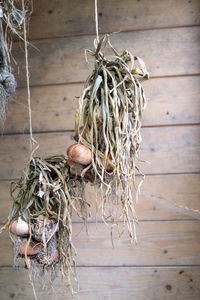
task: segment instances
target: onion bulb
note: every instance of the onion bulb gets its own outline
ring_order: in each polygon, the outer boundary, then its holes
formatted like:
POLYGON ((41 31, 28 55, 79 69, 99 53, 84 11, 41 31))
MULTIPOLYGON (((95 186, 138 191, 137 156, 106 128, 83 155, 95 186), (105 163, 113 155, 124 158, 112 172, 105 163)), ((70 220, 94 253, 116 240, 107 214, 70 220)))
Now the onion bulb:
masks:
POLYGON ((80 144, 72 144, 67 150, 67 154, 70 160, 71 160, 76 163, 84 165, 87 165, 91 163, 92 161, 92 153, 90 149, 84 145, 80 144))
POLYGON ((11 222, 9 229, 12 234, 20 236, 24 236, 28 235, 29 231, 28 223, 22 220, 20 216, 18 219, 13 221, 14 222, 11 222))
POLYGON ((58 223, 54 221, 56 220, 51 219, 47 219, 44 227, 44 218, 46 218, 42 215, 39 215, 37 218, 35 223, 33 224, 32 225, 32 235, 35 240, 39 241, 43 241, 43 232, 44 234, 44 238, 46 242, 52 237, 54 233, 58 231, 57 224, 58 223))
POLYGON ((48 253, 44 253, 40 255, 38 255, 37 259, 38 263, 45 265, 48 265, 49 266, 58 262, 59 260, 59 253, 57 249, 56 249, 52 255, 47 254, 49 255, 46 254, 48 253))
MULTIPOLYGON (((99 107, 96 111, 95 115, 97 128, 101 127, 102 126, 103 120, 102 109, 99 107)), ((93 122, 93 118, 90 116, 89 115, 88 121, 88 125, 92 126, 91 125, 93 122)))
POLYGON ((113 169, 113 167, 111 157, 109 154, 106 162, 106 166, 105 163, 105 162, 103 158, 99 159, 101 160, 101 164, 104 166, 105 165, 106 172, 107 171, 112 171, 113 169))
MULTIPOLYGON (((44 245, 41 243, 31 241, 27 248, 27 255, 30 256, 36 255, 38 253, 43 249, 44 245)), ((19 247, 19 252, 21 255, 25 255, 26 243, 27 242, 22 242, 19 247)))

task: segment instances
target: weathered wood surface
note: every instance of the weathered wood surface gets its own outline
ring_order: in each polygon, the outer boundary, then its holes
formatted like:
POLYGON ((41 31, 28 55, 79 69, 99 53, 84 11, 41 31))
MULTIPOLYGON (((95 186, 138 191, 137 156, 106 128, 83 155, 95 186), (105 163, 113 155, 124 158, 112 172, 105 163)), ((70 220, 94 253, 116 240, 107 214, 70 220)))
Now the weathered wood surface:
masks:
MULTIPOLYGON (((141 158, 151 162, 151 165, 143 163, 140 163, 140 167, 146 174, 169 173, 198 172, 200 171, 200 157, 199 153, 200 149, 200 127, 195 125, 195 126, 182 127, 184 126, 167 127, 143 128, 142 133, 143 139, 143 143, 141 147, 141 158)), ((1 162, 0 179, 11 179, 19 177, 19 175, 29 154, 29 135, 7 135, 0 138, 0 158, 1 162)), ((36 134, 35 137, 40 146, 36 156, 41 156, 45 157, 49 155, 61 154, 65 154, 69 145, 73 143, 72 137, 72 133, 67 132, 63 133, 54 133, 36 134)))
MULTIPOLYGON (((110 227, 102 223, 88 223, 88 230, 89 234, 87 235, 84 225, 81 223, 73 223, 73 244, 75 245, 77 252, 76 262, 78 266, 103 266, 158 265, 200 265, 200 221, 177 221, 155 222, 151 221, 149 222, 140 222, 136 229, 138 241, 138 245, 131 244, 127 233, 124 233, 120 240, 118 238, 117 229, 113 231, 115 249, 112 246, 110 235, 110 227)), ((0 262, 0 266, 8 266, 12 265, 13 257, 11 243, 7 231, 1 234, 0 245, 0 251, 1 255, 0 262)))
MULTIPOLYGON (((200 209, 199 192, 199 174, 186 174, 200 172, 199 138, 200 134, 199 126, 170 126, 158 128, 146 128, 142 129, 143 139, 141 158, 151 161, 151 165, 142 165, 140 169, 149 174, 143 186, 140 201, 136 207, 138 217, 141 221, 137 227, 138 246, 130 245, 127 235, 114 241, 115 249, 111 247, 110 228, 102 223, 95 224, 93 217, 88 225, 89 237, 82 225, 75 216, 73 227, 74 243, 77 249, 77 269, 80 286, 80 299, 95 299, 184 300, 196 300, 200 298, 199 286, 200 282, 200 230, 199 221, 192 220, 193 216, 199 218, 199 214, 183 208, 200 209)), ((149 105, 144 115, 143 125, 148 126, 191 124, 199 123, 199 109, 200 76, 191 76, 200 73, 200 26, 200 2, 196 0, 187 1, 177 0, 160 1, 156 0, 144 0, 106 1, 99 1, 99 18, 100 32, 127 31, 113 35, 111 39, 118 52, 126 48, 144 59, 151 76, 164 78, 155 78, 144 84, 149 105)), ((75 97, 80 95, 82 83, 93 68, 93 62, 88 66, 84 60, 84 48, 93 48, 94 30, 94 1, 88 0, 60 1, 34 1, 35 8, 30 26, 30 38, 39 51, 29 47, 30 69, 32 92, 33 128, 35 132, 47 132, 35 135, 40 145, 38 155, 46 156, 50 154, 63 153, 72 142, 69 132, 61 132, 73 129, 73 117, 77 101, 75 97)), ((14 271, 11 267, 12 263, 12 249, 8 234, 4 232, 0 237, 0 287, 2 300, 13 299, 24 300, 34 298, 25 270, 14 271)), ((18 178, 29 153, 28 135, 8 135, 0 138, 0 179, 18 178)), ((8 117, 4 133, 28 132, 28 124, 25 89, 18 89, 16 97, 9 107, 8 117)), ((19 87, 25 87, 24 54, 21 44, 15 43, 13 54, 18 64, 15 70, 17 77, 19 87)), ((0 181, 1 197, 0 223, 6 217, 11 203, 9 196, 9 181, 0 181)), ((72 299, 58 281, 56 288, 57 299, 72 299)), ((53 294, 38 289, 39 299, 50 299, 53 294)), ((93 191, 88 189, 88 197, 94 205, 93 191)), ((92 213, 94 217, 94 210, 92 205, 92 213)))
MULTIPOLYGON (((164 220, 185 219, 200 218, 200 216, 192 210, 200 210, 200 200, 199 202, 200 187, 199 183, 200 179, 200 174, 181 174, 179 175, 158 175, 148 176, 143 184, 140 196, 139 201, 136 205, 136 212, 139 220, 164 220), (186 209, 185 207, 191 209, 191 211, 186 209)), ((5 222, 10 208, 12 204, 12 200, 10 196, 10 181, 0 181, 0 201, 1 205, 0 216, 0 223, 5 222)), ((95 212, 96 214, 95 205, 95 196, 94 189, 87 184, 86 194, 86 198, 91 207, 91 217, 89 217, 89 221, 95 221, 95 212)), ((73 221, 80 221, 80 218, 73 216, 73 221)), ((99 220, 101 220, 101 216, 99 212, 99 220)))
MULTIPOLYGON (((107 299, 111 300, 115 299, 122 300, 122 299, 131 300, 135 299, 142 300, 158 300, 162 299, 167 300, 198 300, 200 296, 199 286, 200 284, 200 268, 182 267, 168 268, 166 273, 166 268, 150 268, 120 267, 116 268, 112 267, 97 268, 83 268, 77 267, 77 274, 80 286, 79 299, 82 300, 98 300, 107 299)), ((15 299, 16 300, 34 300, 33 292, 28 277, 28 271, 22 269, 18 270, 14 270, 10 268, 4 268, 0 270, 1 300, 15 299)), ((54 294, 51 289, 42 290, 40 283, 35 285, 38 300, 45 300, 54 299, 53 296, 60 300, 72 299, 72 297, 64 286, 59 277, 54 284, 55 290, 54 294)), ((77 299, 76 294, 73 299, 77 299)))
MULTIPOLYGON (((144 126, 177 124, 200 123, 200 76, 190 76, 192 77, 168 78, 157 78, 145 82, 144 86, 148 104, 147 108, 144 114, 144 118, 142 123, 144 126)), ((83 88, 83 84, 71 84, 67 85, 40 87, 33 87, 31 90, 32 116, 33 126, 33 131, 37 132, 48 131, 70 130, 74 129, 74 118, 75 112, 78 106, 78 97, 80 96, 83 88)), ((9 103, 6 122, 2 131, 5 133, 28 132, 29 127, 26 89, 18 89, 17 93, 9 103)))
MULTIPOLYGON (((200 24, 200 4, 198 0, 187 1, 177 0, 160 1, 156 0, 151 1, 145 0, 140 1, 136 0, 114 1, 116 0, 103 0, 98 2, 99 22, 99 32, 111 32, 127 30, 133 30, 154 28, 180 26, 196 25, 200 24)), ((90 0, 86 0, 82 1, 78 0, 73 1, 67 0, 52 1, 38 1, 34 2, 34 9, 30 24, 30 39, 34 39, 61 36, 81 34, 88 34, 95 33, 94 12, 94 1, 90 0)))
MULTIPOLYGON (((200 45, 200 27, 189 27, 187 28, 181 28, 158 30, 140 31, 121 33, 112 36, 112 44, 120 53, 126 48, 135 55, 140 56, 145 62, 151 77, 158 76, 189 74, 200 73, 200 63, 199 59, 200 45)), ((84 56, 84 52, 85 48, 93 48, 93 44, 94 36, 81 36, 75 37, 41 40, 33 43, 39 50, 32 47, 29 48, 30 81, 32 85, 40 85, 76 82, 85 81, 90 72, 93 68, 93 62, 88 66, 85 61, 84 56)), ((25 67, 24 57, 18 43, 15 43, 13 50, 13 55, 18 64, 15 72, 18 83, 18 86, 26 86, 24 65, 25 67)))

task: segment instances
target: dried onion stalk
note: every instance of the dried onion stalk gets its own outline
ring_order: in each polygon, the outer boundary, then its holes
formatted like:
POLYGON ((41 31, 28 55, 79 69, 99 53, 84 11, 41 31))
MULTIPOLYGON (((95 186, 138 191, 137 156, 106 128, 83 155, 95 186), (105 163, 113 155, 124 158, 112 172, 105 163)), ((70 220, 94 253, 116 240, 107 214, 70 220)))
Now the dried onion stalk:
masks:
POLYGON ((141 82, 149 78, 144 62, 138 57, 133 55, 126 50, 120 55, 113 47, 110 42, 108 34, 99 41, 95 51, 87 50, 95 59, 95 69, 86 81, 84 90, 80 99, 78 112, 76 114, 75 125, 76 135, 80 143, 88 147, 92 152, 92 167, 97 178, 97 182, 100 182, 103 196, 102 199, 102 214, 105 221, 110 219, 113 225, 117 223, 117 215, 113 212, 108 216, 105 209, 106 204, 110 202, 110 198, 115 194, 115 204, 120 202, 121 208, 121 214, 118 218, 128 225, 128 231, 132 241, 136 239, 134 227, 137 220, 134 207, 134 203, 137 199, 139 189, 141 184, 136 184, 136 173, 143 175, 136 164, 139 157, 139 146, 141 142, 141 136, 140 132, 142 115, 146 105, 146 100, 141 82), (105 50, 109 47, 114 54, 114 60, 110 60, 105 57, 105 50), (83 120, 83 126, 80 125, 83 120), (113 167, 107 168, 108 165, 113 167))
POLYGON ((21 219, 29 225, 29 234, 26 239, 20 236, 12 237, 14 243, 15 257, 21 256, 21 254, 24 254, 27 267, 31 268, 32 263, 35 266, 37 261, 45 270, 54 269, 55 264, 59 264, 60 269, 62 273, 67 279, 69 285, 71 285, 71 277, 72 267, 76 265, 74 260, 75 254, 75 249, 72 243, 72 212, 77 213, 83 220, 87 220, 88 206, 84 198, 85 182, 78 176, 73 174, 70 167, 67 163, 67 159, 61 155, 59 156, 53 156, 43 159, 36 157, 31 160, 24 175, 20 179, 17 183, 12 183, 11 188, 11 193, 14 201, 8 217, 7 224, 11 224, 15 220, 21 219), (39 231, 37 229, 41 222, 43 231, 39 240, 37 235, 39 231), (41 251, 34 251, 38 245, 42 244, 41 251), (50 234, 46 237, 48 228, 50 234))

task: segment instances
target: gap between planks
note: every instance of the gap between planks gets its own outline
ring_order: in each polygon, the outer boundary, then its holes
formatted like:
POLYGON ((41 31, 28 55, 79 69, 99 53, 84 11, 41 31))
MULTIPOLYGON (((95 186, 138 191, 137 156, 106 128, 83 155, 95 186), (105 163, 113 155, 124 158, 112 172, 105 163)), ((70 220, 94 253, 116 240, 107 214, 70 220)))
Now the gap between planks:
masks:
MULTIPOLYGON (((200 265, 111 265, 94 266, 88 265, 78 265, 74 268, 78 269, 79 268, 91 268, 89 269, 95 268, 93 269, 100 268, 98 269, 105 268, 125 268, 142 269, 144 268, 149 269, 192 269, 199 269, 200 267, 200 265)), ((0 266, 0 269, 13 269, 14 267, 10 265, 0 266)), ((21 267, 17 267, 17 270, 22 270, 25 268, 21 267)))
MULTIPOLYGON (((137 225, 139 225, 141 223, 197 223, 199 222, 200 224, 200 220, 199 220, 195 218, 191 219, 168 219, 158 220, 154 219, 150 220, 142 219, 139 220, 137 225)), ((104 221, 102 220, 95 221, 93 220, 88 220, 86 224, 94 224, 98 225, 99 224, 104 224, 104 221)), ((85 223, 82 221, 72 221, 72 224, 83 224, 83 228, 85 225, 85 223)), ((0 226, 2 226, 6 223, 4 222, 0 222, 0 226)), ((119 221, 118 224, 123 224, 123 221, 119 221)))
MULTIPOLYGON (((200 76, 200 73, 193 73, 189 74, 180 74, 172 75, 154 76, 150 76, 149 80, 156 79, 174 78, 185 77, 196 77, 200 76)), ((86 82, 84 81, 79 81, 73 82, 72 80, 72 82, 54 83, 45 84, 37 85, 39 84, 34 85, 34 84, 29 87, 33 88, 42 87, 54 86, 58 86, 73 85, 83 84, 86 82)), ((26 89, 26 86, 20 86, 16 88, 19 89, 26 89)))
MULTIPOLYGON (((169 124, 151 125, 145 125, 140 127, 143 128, 150 128, 173 127, 178 127, 195 126, 199 126, 200 124, 200 123, 182 123, 180 124, 169 124)), ((58 130, 51 130, 37 131, 37 130, 32 132, 35 134, 48 134, 57 133, 55 134, 64 133, 74 133, 76 132, 72 129, 60 130, 60 129, 58 130)), ((8 136, 25 135, 29 135, 29 132, 6 132, 8 133, 1 132, 1 136, 8 136)))
MULTIPOLYGON (((127 29, 116 31, 107 31, 99 32, 100 35, 110 34, 109 35, 120 33, 134 32, 159 30, 167 30, 172 29, 187 28, 196 27, 200 27, 200 24, 191 25, 193 24, 189 25, 171 26, 156 27, 144 28, 131 29, 127 29)), ((67 38, 79 37, 86 36, 92 36, 96 34, 97 33, 94 32, 90 33, 79 33, 75 34, 59 35, 54 36, 50 37, 45 37, 29 39, 29 42, 34 41, 38 41, 54 39, 67 38)), ((15 43, 19 42, 17 41, 19 40, 15 41, 13 42, 15 43)))
MULTIPOLYGON (((177 172, 173 173, 147 173, 145 174, 146 178, 148 176, 165 176, 166 174, 166 176, 170 175, 168 176, 179 175, 196 175, 200 174, 200 172, 177 172)), ((2 182, 7 181, 17 181, 20 179, 18 178, 3 178, 5 179, 0 179, 0 183, 2 180, 2 182)), ((136 174, 136 178, 137 176, 141 176, 142 175, 136 174)))

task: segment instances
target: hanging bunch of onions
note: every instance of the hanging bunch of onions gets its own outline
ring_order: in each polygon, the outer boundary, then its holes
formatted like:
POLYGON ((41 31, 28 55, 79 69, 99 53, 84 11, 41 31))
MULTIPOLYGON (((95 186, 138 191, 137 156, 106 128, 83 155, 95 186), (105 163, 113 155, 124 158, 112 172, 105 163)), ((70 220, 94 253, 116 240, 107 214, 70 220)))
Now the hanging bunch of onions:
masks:
MULTIPOLYGON (((95 51, 87 50, 95 59, 95 68, 91 75, 87 79, 82 95, 79 102, 79 109, 76 115, 76 135, 78 140, 78 144, 72 148, 81 158, 73 161, 80 163, 87 157, 86 162, 90 164, 103 191, 102 211, 104 220, 107 219, 105 208, 106 203, 109 202, 109 197, 114 195, 117 200, 121 205, 121 214, 120 218, 127 223, 129 234, 132 241, 135 237, 134 232, 134 223, 136 219, 134 207, 134 202, 137 197, 139 187, 136 183, 135 176, 138 172, 141 174, 137 166, 137 162, 141 140, 140 130, 142 114, 146 106, 146 101, 143 88, 141 84, 144 80, 148 79, 149 75, 142 60, 138 57, 134 56, 126 50, 121 55, 112 47, 108 34, 100 40, 95 51), (114 60, 110 60, 105 57, 105 51, 106 47, 110 47, 114 54, 114 60)), ((111 215, 112 224, 117 216, 111 215)), ((73 150, 70 157, 73 160, 73 150)))
POLYGON ((75 264, 74 260, 75 250, 72 244, 72 222, 71 218, 73 212, 77 213, 83 220, 87 220, 88 206, 85 200, 84 195, 85 183, 78 174, 74 174, 67 160, 63 155, 58 156, 52 156, 45 159, 35 158, 31 160, 25 173, 18 182, 12 185, 12 196, 14 201, 8 217, 7 223, 3 228, 9 227, 14 247, 15 256, 17 265, 17 258, 24 258, 28 269, 34 264, 34 268, 37 266, 47 270, 54 269, 57 264, 65 277, 66 275, 69 285, 70 281, 71 268, 75 264))

